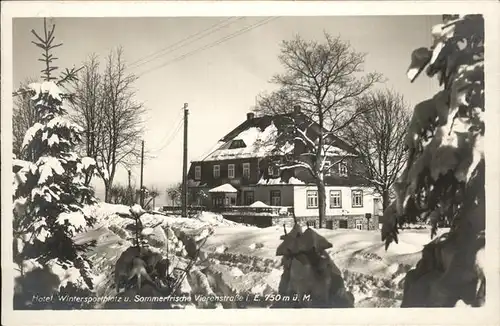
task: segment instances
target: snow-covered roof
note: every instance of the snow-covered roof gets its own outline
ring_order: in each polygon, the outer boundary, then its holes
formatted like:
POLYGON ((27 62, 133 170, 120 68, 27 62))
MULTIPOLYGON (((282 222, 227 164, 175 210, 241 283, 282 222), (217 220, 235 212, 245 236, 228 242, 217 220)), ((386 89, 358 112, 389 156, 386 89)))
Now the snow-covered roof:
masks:
POLYGON ((270 206, 266 204, 261 201, 257 201, 253 203, 249 206, 252 207, 268 207, 270 206))
POLYGON ((231 185, 227 183, 209 190, 210 193, 237 193, 238 191, 231 185))
POLYGON ((290 177, 289 181, 288 182, 284 180, 280 177, 281 178, 272 178, 266 179, 263 177, 258 181, 257 185, 302 185, 306 184, 302 181, 294 177, 290 177))
MULTIPOLYGON (((204 158, 203 161, 214 161, 224 159, 226 159, 260 157, 265 157, 273 154, 277 150, 276 141, 278 131, 273 122, 263 130, 258 127, 251 127, 242 131, 232 139, 224 142, 222 141, 218 143, 217 149, 204 158), (247 147, 229 149, 231 143, 236 140, 242 140, 247 147)), ((293 149, 293 145, 289 144, 279 149, 279 154, 284 154, 291 153, 293 149)))
POLYGON ((328 156, 348 156, 355 157, 356 155, 347 151, 334 146, 326 145, 324 145, 323 148, 323 152, 328 156))
MULTIPOLYGON (((294 141, 290 139, 285 143, 277 140, 281 132, 289 127, 290 121, 289 114, 280 114, 272 116, 266 115, 250 119, 243 122, 227 134, 210 150, 209 154, 199 158, 195 161, 215 161, 237 159, 260 158, 278 155, 283 155, 292 154, 294 149, 294 141)), ((356 151, 353 147, 343 140, 335 136, 331 135, 324 141, 332 145, 325 146, 326 155, 336 156, 351 155, 355 156, 356 151)), ((294 117, 296 125, 306 128, 311 127, 311 120, 306 116, 300 114, 294 117)), ((315 127, 310 129, 313 135, 316 131, 315 127)))

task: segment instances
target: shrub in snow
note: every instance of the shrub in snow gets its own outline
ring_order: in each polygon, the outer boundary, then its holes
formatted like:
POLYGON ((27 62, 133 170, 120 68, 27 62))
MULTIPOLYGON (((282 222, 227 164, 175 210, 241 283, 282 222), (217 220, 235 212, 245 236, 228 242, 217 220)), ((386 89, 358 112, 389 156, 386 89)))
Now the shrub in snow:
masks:
MULTIPOLYGON (((42 292, 51 295, 58 291, 62 293, 74 293, 76 289, 87 292, 92 289, 90 263, 83 253, 84 247, 76 245, 72 239, 76 233, 82 231, 93 223, 93 219, 83 211, 83 205, 95 202, 91 189, 84 185, 84 174, 93 170, 95 163, 91 158, 81 158, 73 151, 81 138, 82 128, 65 119, 66 112, 62 103, 69 97, 59 87, 62 82, 72 79, 75 72, 67 70, 62 80, 55 82, 50 72, 56 69, 50 66, 52 55, 43 59, 47 64, 43 81, 30 84, 28 88, 20 91, 31 94, 38 122, 26 131, 20 155, 30 161, 18 159, 13 161, 14 193, 14 219, 13 226, 16 242, 14 259, 21 267, 21 276, 18 280, 20 292, 16 293, 16 308, 24 308, 27 297, 31 302, 31 295, 38 294, 32 286, 39 281, 40 273, 45 274, 53 281, 50 288, 45 287, 42 292), (31 260, 39 264, 39 268, 25 272, 22 267, 25 260, 31 260)), ((34 32, 40 42, 34 44, 48 51, 53 48, 53 30, 45 33, 46 38, 42 39, 34 32)))
MULTIPOLYGON (((134 244, 139 247, 142 245, 148 244, 146 239, 144 239, 144 232, 145 230, 141 218, 146 212, 140 205, 136 204, 129 209, 132 218, 135 222, 135 228, 134 226, 135 234, 134 244)), ((130 217, 127 215, 125 215, 126 218, 130 217)), ((146 230, 146 234, 148 232, 147 228, 146 230)))
POLYGON ((145 211, 140 205, 136 204, 131 207, 130 211, 134 217, 138 218, 138 217, 142 216, 145 212, 145 211))
POLYGON ((413 81, 427 65, 427 76, 436 76, 444 89, 430 99, 416 105, 410 122, 406 144, 408 151, 408 164, 395 186, 397 200, 383 212, 385 222, 382 229, 382 240, 386 242, 386 248, 393 241, 398 242, 398 226, 408 222, 415 223, 424 214, 432 226, 431 236, 435 235, 439 224, 450 224, 450 232, 434 240, 423 249, 422 256, 415 269, 409 271, 405 278, 404 296, 402 306, 419 306, 452 307, 460 300, 470 305, 482 305, 484 301, 485 283, 482 267, 477 262, 477 254, 485 244, 485 185, 484 136, 485 125, 484 116, 484 21, 482 15, 443 15, 443 23, 432 27, 433 44, 431 48, 419 48, 413 52, 411 64, 407 76, 413 81))
POLYGON ((283 256, 283 273, 281 277, 279 288, 279 294, 283 296, 295 297, 297 299, 281 303, 286 306, 291 305, 298 308, 348 308, 354 306, 354 298, 352 294, 346 290, 344 280, 340 271, 328 254, 325 250, 333 246, 326 239, 308 227, 304 232, 300 226, 297 223, 289 233, 282 236, 283 242, 277 247, 276 256, 283 256))

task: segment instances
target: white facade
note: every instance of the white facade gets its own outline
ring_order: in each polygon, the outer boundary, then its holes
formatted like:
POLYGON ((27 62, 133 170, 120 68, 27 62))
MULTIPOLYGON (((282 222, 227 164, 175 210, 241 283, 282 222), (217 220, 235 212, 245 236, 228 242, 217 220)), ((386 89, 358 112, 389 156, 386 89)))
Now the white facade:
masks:
MULTIPOLYGON (((376 214, 380 208, 381 203, 379 194, 374 193, 373 188, 365 187, 352 187, 326 186, 326 216, 334 216, 363 215, 366 213, 376 214), (334 191, 337 195, 340 190, 341 207, 333 207, 332 201, 330 197, 331 191, 334 191), (362 192, 362 206, 353 205, 353 192, 357 191, 362 192)), ((315 206, 314 193, 318 191, 316 186, 294 186, 294 190, 293 194, 294 198, 294 212, 296 217, 313 217, 318 216, 318 208, 315 206), (309 206, 308 203, 308 197, 309 199, 309 206)))

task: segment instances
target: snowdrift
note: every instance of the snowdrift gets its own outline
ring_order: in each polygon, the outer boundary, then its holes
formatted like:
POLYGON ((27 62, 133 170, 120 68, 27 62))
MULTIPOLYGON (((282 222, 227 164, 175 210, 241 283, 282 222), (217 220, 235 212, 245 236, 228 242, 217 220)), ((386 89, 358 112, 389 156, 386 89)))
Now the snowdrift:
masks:
MULTIPOLYGON (((276 249, 282 241, 279 237, 283 235, 282 227, 257 228, 236 223, 226 220, 220 215, 208 212, 203 212, 193 218, 186 218, 147 213, 140 217, 145 229, 149 229, 147 236, 156 251, 168 252, 177 265, 187 265, 194 255, 199 249, 199 254, 196 263, 184 282, 183 291, 192 294, 202 292, 217 295, 265 295, 277 293, 283 268, 281 258, 276 256, 276 249)), ((313 229, 327 239, 333 246, 326 251, 341 271, 347 289, 354 294, 355 306, 364 307, 391 307, 400 306, 404 274, 415 265, 419 258, 423 245, 429 241, 429 230, 406 230, 401 233, 399 246, 391 246, 386 252, 377 231, 343 230, 313 229)), ((86 209, 98 218, 98 227, 80 234, 76 238, 79 244, 96 239, 97 245, 89 255, 94 264, 98 296, 113 294, 113 271, 114 265, 119 256, 131 243, 126 239, 134 234, 128 225, 132 222, 119 214, 128 214, 129 207, 120 205, 100 204, 86 209)), ((242 307, 246 304, 235 302, 223 302, 220 306, 227 308, 242 307)), ((205 307, 207 302, 190 302, 190 306, 205 307)), ((271 306, 261 302, 258 306, 271 306)))

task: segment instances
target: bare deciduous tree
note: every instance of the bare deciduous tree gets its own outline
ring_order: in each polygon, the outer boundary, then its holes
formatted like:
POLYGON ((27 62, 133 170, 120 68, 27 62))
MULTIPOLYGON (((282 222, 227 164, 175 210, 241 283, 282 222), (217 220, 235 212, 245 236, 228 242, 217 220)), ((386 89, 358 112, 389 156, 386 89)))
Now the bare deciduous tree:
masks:
MULTIPOLYGON (((13 145, 13 153, 19 158, 31 159, 28 157, 21 157, 21 147, 27 130, 38 121, 31 96, 31 94, 27 92, 21 92, 18 96, 14 97, 14 105, 12 119, 13 145)), ((19 89, 27 89, 28 85, 35 81, 35 79, 28 79, 20 85, 19 89)), ((25 154, 29 156, 29 153, 23 153, 25 154)))
MULTIPOLYGON (((99 70, 99 64, 98 57, 93 53, 85 63, 78 80, 74 85, 75 93, 74 101, 71 105, 74 113, 72 118, 77 123, 85 128, 83 142, 85 155, 94 158, 97 162, 100 152, 104 130, 104 108, 105 102, 103 90, 102 76, 99 70)), ((86 185, 90 184, 92 175, 86 175, 85 180, 86 185)))
POLYGON ((181 197, 182 191, 182 185, 181 183, 177 183, 170 186, 166 189, 166 193, 168 197, 171 201, 174 206, 178 204, 181 197))
POLYGON ((160 194, 158 189, 155 187, 151 187, 148 193, 148 197, 149 197, 148 201, 145 206, 147 207, 151 204, 153 211, 155 208, 155 201, 156 199, 159 195, 160 194))
POLYGON ((98 166, 103 168, 100 172, 104 182, 106 194, 112 184, 118 166, 122 165, 126 167, 135 164, 140 157, 140 148, 139 143, 143 132, 141 117, 145 110, 142 104, 138 103, 134 100, 135 93, 132 85, 136 81, 137 77, 132 74, 127 73, 125 64, 123 60, 123 52, 121 48, 118 48, 115 53, 110 53, 107 58, 106 68, 104 74, 103 86, 104 95, 104 132, 101 136, 103 137, 100 150, 102 152, 98 158, 98 166))
POLYGON ((133 190, 131 187, 127 187, 119 184, 114 184, 111 188, 109 192, 109 200, 111 203, 125 205, 129 206, 134 205, 135 201, 133 190))
MULTIPOLYGON (((97 171, 105 186, 105 202, 110 200, 110 192, 117 169, 121 166, 127 168, 138 163, 140 156, 140 140, 143 132, 141 119, 145 110, 142 104, 135 101, 135 92, 133 85, 137 78, 136 76, 127 72, 122 49, 118 48, 107 56, 104 72, 99 72, 99 62, 95 56, 90 57, 82 74, 82 81, 76 85, 78 97, 75 107, 75 119, 86 129, 86 153, 95 159, 98 167, 97 171)), ((87 182, 90 182, 90 176, 88 176, 87 182)))
MULTIPOLYGON (((405 150, 405 140, 407 132, 407 127, 411 119, 410 112, 401 95, 391 91, 386 90, 373 92, 362 97, 357 102, 358 110, 364 112, 346 128, 344 133, 345 137, 358 151, 358 159, 364 168, 363 173, 359 173, 360 177, 364 178, 382 197, 383 210, 390 204, 390 192, 392 187, 407 161, 407 154, 405 150)), ((350 170, 355 174, 355 169, 350 170)))
POLYGON ((301 168, 307 170, 313 177, 318 188, 319 225, 323 228, 326 206, 326 200, 324 174, 330 167, 326 164, 328 151, 335 147, 336 136, 359 116, 364 112, 354 105, 356 99, 382 79, 381 75, 377 73, 371 73, 363 74, 364 54, 356 52, 348 43, 325 33, 326 42, 306 41, 297 36, 294 40, 283 42, 279 59, 285 69, 285 73, 275 75, 272 81, 280 87, 275 93, 262 96, 256 109, 256 112, 273 115, 287 113, 295 106, 301 106, 301 114, 308 119, 299 121, 294 120, 297 115, 289 115, 290 120, 287 142, 302 142, 304 150, 300 157, 295 157, 287 162, 281 169, 292 169, 301 168))
POLYGON ((124 202, 126 188, 121 185, 113 185, 110 190, 109 193, 109 199, 111 203, 118 204, 123 204, 123 200, 124 202))

